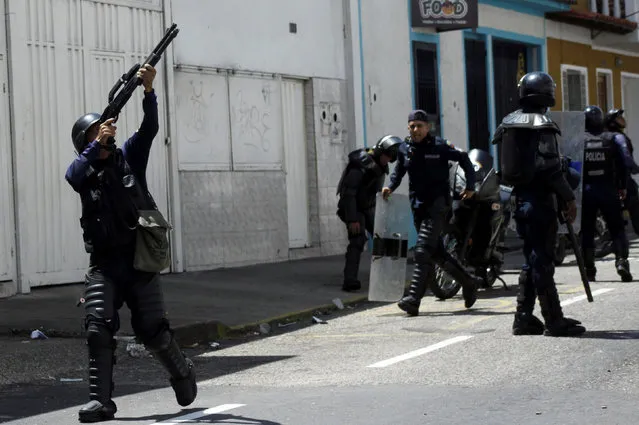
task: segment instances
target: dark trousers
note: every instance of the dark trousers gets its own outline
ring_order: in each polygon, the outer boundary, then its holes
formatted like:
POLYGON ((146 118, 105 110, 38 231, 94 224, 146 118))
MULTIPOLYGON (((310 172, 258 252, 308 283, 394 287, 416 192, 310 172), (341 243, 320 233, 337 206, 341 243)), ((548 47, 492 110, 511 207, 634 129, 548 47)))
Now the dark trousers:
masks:
POLYGON ((413 210, 414 224, 418 234, 415 250, 415 265, 412 279, 408 294, 410 303, 418 304, 435 277, 435 265, 439 266, 457 280, 466 283, 472 278, 461 265, 444 247, 442 236, 446 226, 451 206, 451 199, 445 196, 440 196, 428 204, 424 204, 413 210))
POLYGON ((629 175, 627 185, 627 196, 624 202, 624 206, 628 211, 633 229, 635 234, 639 236, 639 190, 637 184, 631 176, 629 175))
POLYGON ((522 196, 517 198, 514 216, 517 224, 518 231, 524 241, 523 251, 525 258, 525 262, 520 279, 520 291, 517 299, 519 312, 532 313, 536 300, 536 294, 542 294, 548 290, 556 292, 556 285, 554 279, 555 268, 554 261, 554 252, 557 238, 558 224, 557 219, 558 215, 551 198, 547 196, 541 195, 537 196, 522 196))
POLYGON ((374 228, 374 216, 375 208, 364 211, 358 212, 358 219, 360 226, 360 232, 352 235, 348 229, 348 223, 345 222, 347 229, 349 240, 345 256, 344 277, 344 283, 359 283, 358 275, 361 256, 365 245, 368 239, 366 233, 373 236, 374 228))
POLYGON ((586 266, 591 272, 595 271, 594 253, 595 249, 594 244, 596 220, 598 211, 600 211, 608 228, 613 245, 616 259, 626 259, 629 254, 629 246, 626 234, 621 203, 617 189, 612 185, 595 185, 591 184, 584 186, 584 190, 582 198, 582 219, 581 223, 582 245, 586 266))
POLYGON ((85 279, 84 307, 86 312, 85 323, 89 356, 89 371, 90 399, 99 401, 104 404, 110 401, 113 389, 112 370, 115 363, 115 349, 116 345, 114 337, 120 326, 118 311, 125 302, 131 311, 131 324, 136 335, 147 348, 163 365, 172 377, 177 379, 189 376, 189 368, 182 353, 173 338, 169 323, 165 316, 165 307, 158 274, 137 271, 132 268, 133 260, 132 254, 118 256, 111 258, 93 258, 85 279))

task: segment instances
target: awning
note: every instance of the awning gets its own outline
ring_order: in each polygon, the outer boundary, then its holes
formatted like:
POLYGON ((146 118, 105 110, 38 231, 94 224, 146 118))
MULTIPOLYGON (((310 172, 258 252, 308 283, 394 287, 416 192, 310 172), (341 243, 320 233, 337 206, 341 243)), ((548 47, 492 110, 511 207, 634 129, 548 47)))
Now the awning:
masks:
POLYGON ((553 12, 546 13, 546 18, 556 21, 563 22, 595 30, 604 31, 620 34, 628 34, 636 30, 638 25, 636 22, 627 19, 610 16, 593 12, 580 10, 569 10, 571 11, 553 12))

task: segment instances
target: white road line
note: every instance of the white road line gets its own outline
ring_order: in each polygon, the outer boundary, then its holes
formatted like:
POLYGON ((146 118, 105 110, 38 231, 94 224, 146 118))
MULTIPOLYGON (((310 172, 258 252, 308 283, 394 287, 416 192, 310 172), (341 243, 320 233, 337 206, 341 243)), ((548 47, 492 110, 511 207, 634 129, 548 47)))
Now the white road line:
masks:
POLYGON ((373 364, 366 367, 375 368, 379 368, 384 367, 412 358, 431 352, 450 345, 470 339, 473 336, 458 336, 440 342, 429 346, 424 348, 413 351, 382 361, 373 364))
MULTIPOLYGON (((571 298, 565 300, 560 303, 562 307, 572 304, 579 301, 585 300, 588 298, 587 297, 586 294, 571 298)), ((613 290, 616 288, 603 288, 592 291, 593 299, 595 295, 599 295, 613 290)))
POLYGON ((169 419, 168 421, 157 422, 158 424, 169 425, 175 425, 188 422, 206 416, 227 411, 233 409, 240 407, 245 406, 244 404, 225 404, 189 414, 169 419))

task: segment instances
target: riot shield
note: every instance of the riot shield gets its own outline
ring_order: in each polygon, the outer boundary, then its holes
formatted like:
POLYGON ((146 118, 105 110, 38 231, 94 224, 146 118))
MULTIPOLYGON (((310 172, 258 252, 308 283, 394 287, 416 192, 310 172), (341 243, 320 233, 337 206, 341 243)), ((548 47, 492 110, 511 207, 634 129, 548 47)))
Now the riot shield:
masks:
POLYGON ((369 293, 368 297, 370 301, 395 302, 402 298, 406 283, 406 273, 408 246, 408 234, 412 221, 412 214, 408 196, 401 194, 392 194, 387 201, 383 199, 380 191, 377 196, 375 213, 373 243, 369 285, 369 293))
MULTIPOLYGON (((558 125, 562 133, 558 138, 559 144, 559 149, 562 156, 566 156, 571 158, 572 162, 571 166, 581 174, 584 154, 584 146, 583 142, 585 134, 585 116, 583 112, 553 112, 549 112, 549 117, 558 125)), ((573 225, 574 231, 579 234, 581 221, 583 176, 579 185, 574 191, 577 205, 577 215, 573 225)), ((559 223, 559 233, 567 235, 568 231, 565 224, 559 223)))

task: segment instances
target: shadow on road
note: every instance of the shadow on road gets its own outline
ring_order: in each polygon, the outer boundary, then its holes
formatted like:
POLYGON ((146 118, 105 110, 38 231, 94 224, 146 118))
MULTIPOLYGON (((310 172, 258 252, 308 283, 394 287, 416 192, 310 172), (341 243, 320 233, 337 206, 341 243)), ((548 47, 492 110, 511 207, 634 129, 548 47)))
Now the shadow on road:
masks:
MULTIPOLYGON (((250 425, 281 425, 281 423, 272 421, 249 418, 243 416, 227 414, 213 414, 207 416, 198 418, 192 422, 190 420, 184 423, 216 424, 250 425)), ((154 420, 158 422, 166 420, 175 419, 175 415, 171 414, 169 415, 155 415, 140 417, 116 417, 117 421, 143 421, 154 420)), ((186 409, 178 413, 180 416, 199 411, 199 409, 186 409)))
MULTIPOLYGON (((21 384, 0 385, 0 398, 2 405, 2 415, 0 423, 52 412, 83 404, 88 400, 88 383, 86 378, 81 382, 62 383, 56 380, 44 380, 21 384)), ((136 359, 120 356, 114 371, 115 388, 113 398, 170 387, 167 374, 153 358, 136 359)), ((198 382, 238 372, 271 363, 288 359, 296 356, 225 356, 195 357, 198 352, 187 352, 195 364, 198 382)), ((232 422, 251 424, 274 424, 276 423, 253 420, 255 422, 232 422)), ((166 403, 173 403, 179 408, 172 396, 166 403)), ((216 418, 221 417, 231 418, 233 415, 217 415, 216 418)), ((139 420, 142 418, 132 418, 128 420, 139 420)), ((176 417, 175 413, 168 417, 176 417)), ((218 422, 202 422, 206 423, 220 423, 218 422)))
POLYGON ((635 340, 639 339, 639 330, 604 330, 602 331, 587 331, 579 337, 581 338, 598 339, 621 340, 635 340))

